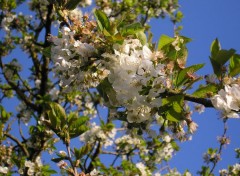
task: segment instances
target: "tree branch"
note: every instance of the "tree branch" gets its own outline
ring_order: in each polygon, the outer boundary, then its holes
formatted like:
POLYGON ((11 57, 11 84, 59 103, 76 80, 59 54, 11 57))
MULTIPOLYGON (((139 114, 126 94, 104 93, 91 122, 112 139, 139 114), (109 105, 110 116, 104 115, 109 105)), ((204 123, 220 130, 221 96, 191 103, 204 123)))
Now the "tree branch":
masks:
POLYGON ((28 151, 24 145, 16 138, 8 133, 4 133, 4 135, 12 140, 16 143, 18 143, 16 144, 20 147, 27 157, 29 157, 30 156, 28 151))
POLYGON ((101 145, 102 147, 100 140, 97 145, 97 147, 92 157, 91 158, 92 160, 89 165, 87 169, 86 173, 90 173, 93 169, 94 165, 93 167, 93 163, 96 159, 100 153, 101 151, 101 145))
MULTIPOLYGON (((37 111, 39 110, 38 106, 37 106, 31 102, 31 100, 26 97, 26 96, 20 88, 13 82, 9 80, 9 79, 3 71, 3 73, 3 75, 7 82, 11 87, 23 101, 26 105, 30 107, 34 110, 37 111)), ((2 59, 0 56, 0 66, 2 69, 3 70, 4 66, 3 61, 2 63, 2 59)))
POLYGON ((212 108, 214 107, 211 101, 212 100, 210 100, 206 98, 199 98, 192 95, 187 94, 183 93, 175 92, 176 91, 167 90, 169 91, 165 91, 165 92, 159 95, 164 96, 168 96, 181 95, 181 93, 184 97, 184 100, 188 101, 193 102, 204 105, 206 107, 212 108))

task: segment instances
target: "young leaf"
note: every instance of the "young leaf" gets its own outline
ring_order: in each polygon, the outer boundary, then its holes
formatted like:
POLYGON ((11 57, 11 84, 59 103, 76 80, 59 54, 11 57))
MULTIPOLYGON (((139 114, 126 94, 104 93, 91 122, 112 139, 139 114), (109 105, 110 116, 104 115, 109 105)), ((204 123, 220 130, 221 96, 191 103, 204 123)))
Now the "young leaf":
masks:
POLYGON ((147 43, 147 38, 144 32, 141 30, 142 31, 138 31, 136 34, 136 36, 140 41, 143 46, 144 45, 147 43))
POLYGON ((162 114, 164 118, 170 121, 179 122, 182 118, 183 120, 183 105, 184 97, 181 95, 176 95, 178 96, 174 96, 163 98, 162 101, 162 107, 159 108, 159 113, 161 116, 162 114))
POLYGON ((230 61, 229 70, 229 75, 233 77, 234 76, 238 75, 240 72, 240 55, 236 54, 235 54, 231 57, 230 61))
POLYGON ((88 143, 87 144, 82 147, 83 148, 78 149, 74 148, 74 151, 76 159, 80 159, 85 155, 90 152, 91 148, 92 150, 92 145, 88 143))
POLYGON ((105 101, 105 102, 109 104, 110 102, 110 105, 114 105, 112 104, 117 105, 118 103, 118 102, 116 98, 116 93, 108 79, 109 78, 105 78, 97 87, 97 89, 99 93, 103 98, 105 101))
POLYGON ((135 35, 136 33, 144 30, 141 24, 139 23, 134 23, 123 27, 120 32, 121 32, 122 36, 135 35))
POLYGON ((176 81, 176 86, 178 87, 182 85, 188 81, 190 79, 187 77, 187 73, 189 72, 193 73, 200 69, 205 65, 203 64, 195 64, 197 65, 193 65, 182 70, 178 73, 176 81))
POLYGON ((44 176, 51 176, 53 174, 57 174, 57 173, 54 169, 53 171, 49 165, 45 165, 41 167, 41 172, 43 173, 40 173, 44 176))
POLYGON ((52 158, 51 160, 56 163, 57 163, 65 159, 67 159, 62 157, 60 158, 52 158))
POLYGON ((158 46, 158 50, 162 49, 163 47, 173 42, 175 39, 170 37, 166 35, 162 35, 159 40, 158 46))
POLYGON ((210 58, 215 61, 220 65, 223 65, 234 55, 236 51, 233 49, 229 49, 231 50, 221 50, 215 55, 217 56, 210 58))
POLYGON ((217 52, 217 53, 214 57, 210 57, 210 60, 215 74, 219 77, 222 73, 222 69, 225 63, 234 55, 236 51, 233 49, 229 49, 231 50, 221 50, 217 52))
POLYGON ((49 116, 51 123, 52 123, 51 119, 57 123, 55 125, 57 126, 54 127, 55 129, 59 127, 59 124, 62 129, 66 124, 67 117, 65 111, 63 107, 57 103, 53 102, 52 102, 49 104, 51 108, 50 118, 49 116))
POLYGON ((95 18, 96 18, 99 29, 100 29, 102 32, 105 28, 108 32, 110 28, 110 22, 106 14, 100 10, 95 10, 94 13, 95 18))
POLYGON ((211 56, 212 58, 216 57, 217 54, 221 48, 220 44, 217 38, 212 42, 210 50, 211 52, 211 56))
POLYGON ((69 134, 70 138, 74 138, 77 137, 83 133, 88 130, 88 128, 86 124, 88 120, 89 122, 89 117, 83 116, 81 117, 80 117, 74 121, 70 126, 69 124, 69 134))
POLYGON ((199 87, 192 95, 200 98, 207 98, 209 93, 215 93, 219 90, 218 89, 217 85, 213 84, 207 84, 209 85, 199 87))

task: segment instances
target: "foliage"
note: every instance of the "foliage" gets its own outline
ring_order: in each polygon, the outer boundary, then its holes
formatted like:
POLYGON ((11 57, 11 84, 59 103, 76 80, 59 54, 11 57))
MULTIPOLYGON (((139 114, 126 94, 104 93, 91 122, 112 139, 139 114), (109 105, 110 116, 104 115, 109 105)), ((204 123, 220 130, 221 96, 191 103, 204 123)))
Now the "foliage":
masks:
MULTIPOLYGON (((4 104, 0 106, 0 174, 11 175, 17 173, 21 175, 51 175, 55 174, 70 175, 140 175, 144 176, 153 175, 181 175, 177 170, 169 167, 168 162, 179 149, 179 142, 187 141, 191 139, 198 126, 192 119, 193 103, 197 104, 195 110, 202 112, 204 107, 211 107, 220 111, 224 127, 222 136, 218 138, 219 148, 209 148, 204 155, 205 164, 198 173, 202 175, 213 175, 215 167, 220 160, 223 146, 231 142, 226 135, 227 130, 226 123, 231 118, 239 118, 240 104, 240 55, 233 49, 223 50, 218 39, 214 40, 210 48, 210 59, 213 69, 212 77, 197 76, 197 71, 204 67, 204 64, 186 65, 188 53, 186 45, 191 39, 181 35, 180 27, 175 30, 173 37, 162 35, 156 47, 152 40, 152 35, 148 20, 155 18, 163 18, 168 16, 175 26, 181 21, 183 15, 179 8, 178 0, 124 0, 120 1, 96 0, 92 16, 82 11, 87 6, 93 7, 91 0, 46 0, 42 1, 32 0, 28 2, 21 0, 2 0, 0 4, 1 39, 0 44, 0 68, 1 72, 0 81, 0 101, 18 102, 17 111, 8 112, 4 104), (18 13, 19 5, 28 5, 30 15, 18 13), (18 58, 9 59, 14 52, 19 48, 24 54, 18 58), (54 153, 47 162, 43 162, 49 153, 54 153), (198 88, 194 84, 200 80, 204 80, 198 88), (54 168, 57 162, 58 169, 54 168), (111 160, 110 165, 106 160, 111 160)), ((220 171, 220 175, 239 175, 240 171, 239 163, 220 171)), ((187 176, 191 175, 187 169, 182 175, 187 176)), ((240 153, 238 148, 236 150, 238 160, 240 153)))

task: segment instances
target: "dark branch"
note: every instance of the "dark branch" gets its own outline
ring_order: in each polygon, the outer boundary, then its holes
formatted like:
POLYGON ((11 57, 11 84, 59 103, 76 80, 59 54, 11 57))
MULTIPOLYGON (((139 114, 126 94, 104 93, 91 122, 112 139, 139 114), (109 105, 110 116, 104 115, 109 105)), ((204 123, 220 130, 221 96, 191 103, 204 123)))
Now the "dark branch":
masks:
POLYGON ((200 104, 210 108, 214 107, 211 101, 212 100, 210 100, 206 98, 199 98, 191 95, 172 91, 168 90, 161 94, 161 96, 168 96, 181 95, 181 93, 184 97, 184 100, 200 104))
POLYGON ((29 153, 25 146, 23 146, 25 145, 21 143, 18 139, 11 135, 7 133, 4 133, 4 135, 12 140, 16 143, 17 143, 17 144, 22 150, 27 157, 29 157, 29 153))

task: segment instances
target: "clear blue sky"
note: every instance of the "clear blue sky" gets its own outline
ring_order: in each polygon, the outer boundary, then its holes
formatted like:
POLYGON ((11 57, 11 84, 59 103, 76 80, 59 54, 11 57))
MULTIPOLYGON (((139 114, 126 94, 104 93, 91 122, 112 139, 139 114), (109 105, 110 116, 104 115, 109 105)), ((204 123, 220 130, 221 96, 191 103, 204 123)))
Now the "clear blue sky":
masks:
MULTIPOLYGON (((240 0, 198 0, 200 1, 192 0, 180 0, 181 9, 184 15, 184 17, 182 22, 183 28, 181 35, 192 38, 192 42, 188 44, 189 55, 188 60, 188 65, 200 63, 206 63, 205 67, 197 73, 201 75, 209 74, 213 72, 209 59, 211 42, 216 38, 218 38, 221 44, 222 48, 227 49, 234 48, 240 54, 240 0)), ((195 135, 193 135, 193 141, 182 143, 180 152, 178 152, 170 163, 171 167, 175 167, 182 172, 188 168, 194 176, 203 163, 202 155, 206 151, 208 147, 218 147, 216 136, 220 136, 223 132, 223 124, 219 118, 218 112, 211 109, 206 109, 204 114, 198 115, 197 113, 193 114, 193 120, 198 123, 199 127, 195 135)), ((235 158, 234 148, 240 147, 240 119, 230 119, 228 122, 229 129, 227 133, 231 140, 231 144, 223 149, 222 161, 220 161, 215 170, 214 174, 219 175, 218 170, 225 168, 230 164, 234 164, 238 161, 235 158)), ((156 39, 162 34, 167 34, 171 36, 173 35, 173 26, 168 19, 165 20, 151 20, 152 30, 156 39)))
MULTIPOLYGON (((239 54, 240 52, 240 0, 187 0, 180 0, 181 9, 184 15, 183 22, 181 23, 184 27, 181 34, 194 40, 188 44, 189 54, 188 65, 200 63, 206 63, 205 67, 199 71, 199 75, 205 75, 213 72, 209 60, 209 49, 212 41, 217 37, 221 43, 222 48, 228 49, 232 48, 236 49, 239 54)), ((193 120, 198 123, 199 127, 198 130, 194 136, 192 141, 183 143, 181 145, 181 150, 174 157, 170 163, 170 167, 176 167, 181 172, 188 168, 194 176, 203 163, 202 156, 209 146, 214 148, 219 146, 216 137, 221 135, 223 131, 223 124, 219 118, 217 111, 206 109, 205 113, 198 115, 196 112, 193 116, 193 120)), ((240 147, 240 119, 230 119, 228 122, 229 129, 227 135, 230 136, 231 144, 227 148, 223 149, 223 159, 217 166, 215 170, 215 174, 218 175, 218 170, 227 167, 227 165, 236 163, 235 157, 234 148, 240 147)), ((173 27, 171 23, 168 19, 164 20, 161 19, 157 20, 152 20, 151 23, 155 42, 161 34, 173 35, 173 27)), ((15 52, 16 56, 19 54, 15 52)))

